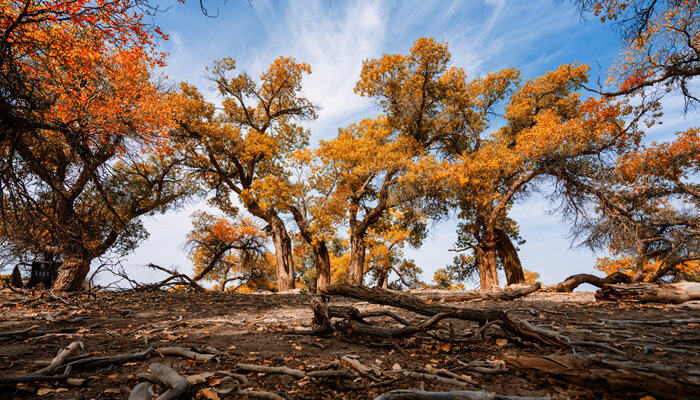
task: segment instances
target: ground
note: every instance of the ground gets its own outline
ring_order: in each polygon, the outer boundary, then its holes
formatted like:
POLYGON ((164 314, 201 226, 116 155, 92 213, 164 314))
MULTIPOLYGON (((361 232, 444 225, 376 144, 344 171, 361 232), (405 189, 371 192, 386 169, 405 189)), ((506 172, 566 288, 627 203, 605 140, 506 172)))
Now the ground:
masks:
MULTIPOLYGON (((556 398, 641 398, 644 393, 616 392, 601 387, 598 391, 519 371, 485 374, 460 369, 461 363, 479 360, 498 361, 509 355, 536 354, 543 355, 566 351, 501 338, 496 334, 459 344, 440 343, 424 335, 391 342, 363 338, 327 337, 297 334, 294 330, 311 327, 313 315, 309 307, 311 297, 307 295, 192 293, 188 292, 102 293, 58 298, 47 294, 19 294, 4 289, 0 294, 0 377, 24 375, 40 369, 39 362, 51 360, 59 350, 79 339, 85 346, 73 356, 99 356, 138 352, 151 347, 179 346, 219 355, 210 361, 194 361, 176 356, 155 356, 145 360, 71 371, 70 378, 84 378, 84 381, 31 383, 0 386, 0 398, 85 399, 124 399, 135 385, 143 380, 136 375, 147 371, 150 364, 155 361, 170 366, 184 377, 219 370, 242 373, 236 370, 237 363, 290 367, 305 370, 337 368, 343 355, 356 355, 361 363, 383 370, 383 381, 398 377, 391 369, 416 370, 428 368, 446 368, 470 376, 473 382, 472 390, 482 390, 506 395, 549 396, 556 398), (3 338, 2 332, 16 331, 33 325, 40 326, 29 334, 3 338)), ((626 354, 629 360, 682 364, 692 368, 700 366, 697 349, 700 327, 694 323, 655 325, 610 322, 605 320, 657 320, 698 318, 698 305, 646 305, 631 303, 596 302, 591 293, 555 294, 535 293, 516 300, 505 302, 484 301, 453 304, 462 307, 506 309, 513 315, 573 337, 580 335, 603 342, 626 354), (670 346, 658 344, 680 337, 689 338, 670 346)), ((247 374, 252 389, 273 392, 290 399, 371 399, 391 389, 408 388, 442 391, 453 389, 445 385, 406 378, 385 386, 373 384, 365 378, 334 380, 299 378, 288 375, 241 372, 247 374)), ((221 398, 245 398, 234 391, 225 393, 234 384, 219 373, 207 381, 195 385, 184 398, 216 393, 221 398)), ((351 304, 362 310, 377 309, 382 307, 346 299, 333 299, 332 304, 351 304)), ((454 324, 456 330, 475 328, 465 321, 454 324)), ((401 311, 404 317, 415 320, 417 316, 401 311)), ((391 323, 385 316, 375 320, 391 323)))

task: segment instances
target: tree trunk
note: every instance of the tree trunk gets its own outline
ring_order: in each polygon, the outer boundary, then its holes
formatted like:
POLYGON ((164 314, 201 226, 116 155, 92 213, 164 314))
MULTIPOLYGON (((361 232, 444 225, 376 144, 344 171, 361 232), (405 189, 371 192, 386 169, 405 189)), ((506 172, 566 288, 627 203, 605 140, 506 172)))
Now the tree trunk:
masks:
POLYGON ((295 288, 294 265, 293 261, 291 240, 282 220, 276 214, 269 220, 270 226, 271 234, 275 248, 275 252, 276 262, 278 291, 282 292, 291 290, 295 288))
POLYGON ((494 244, 487 242, 477 244, 477 261, 478 265, 481 289, 496 289, 500 287, 498 281, 496 261, 496 255, 497 251, 494 244))
POLYGON ((362 235, 351 233, 351 251, 349 269, 349 285, 360 286, 363 284, 364 268, 365 255, 366 245, 364 235, 362 235))
POLYGON ((516 249, 506 232, 500 229, 495 229, 495 233, 497 237, 497 243, 498 253, 503 263, 503 264, 508 285, 521 284, 525 282, 524 272, 516 249))
POLYGON ((324 290, 330 286, 330 282, 331 268, 329 254, 325 241, 320 241, 313 247, 317 257, 317 261, 316 265, 317 269, 316 282, 316 290, 320 291, 324 290))
POLYGON ((23 283, 20 271, 19 270, 19 266, 15 266, 11 275, 11 279, 10 282, 11 286, 18 288, 22 288, 24 286, 23 283))
POLYGON ((388 288, 388 271, 386 270, 379 270, 377 276, 377 287, 386 288, 388 288))
POLYGON ((57 277, 53 285, 52 290, 57 291, 78 291, 82 290, 85 279, 89 271, 91 260, 87 259, 87 257, 72 255, 64 255, 64 259, 57 277))

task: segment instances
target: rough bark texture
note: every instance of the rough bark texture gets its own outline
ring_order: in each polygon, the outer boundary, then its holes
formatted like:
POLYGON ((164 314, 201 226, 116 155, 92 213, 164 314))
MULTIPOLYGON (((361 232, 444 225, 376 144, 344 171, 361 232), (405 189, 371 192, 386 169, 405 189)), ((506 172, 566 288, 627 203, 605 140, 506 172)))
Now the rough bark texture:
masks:
POLYGON ((522 266, 517 250, 508 235, 502 229, 495 229, 495 233, 497 237, 498 254, 502 260, 508 285, 521 284, 525 282, 524 272, 522 266))
POLYGON ((630 283, 630 277, 620 272, 616 272, 603 278, 588 274, 579 274, 570 276, 560 283, 543 287, 542 290, 546 292, 571 292, 582 284, 587 283, 600 288, 607 284, 626 283, 630 283))
POLYGON ((510 300, 521 297, 534 292, 541 288, 541 283, 538 282, 532 285, 507 290, 491 292, 485 291, 451 291, 443 293, 421 293, 423 292, 412 293, 422 300, 439 301, 447 302, 452 301, 464 301, 481 299, 482 300, 510 300))
POLYGON ((616 397, 613 392, 620 391, 625 398, 630 397, 640 398, 650 393, 658 399, 684 399, 695 398, 700 391, 700 371, 690 368, 685 364, 680 365, 629 361, 622 358, 599 354, 587 355, 562 355, 554 354, 547 356, 523 356, 505 357, 504 361, 509 368, 531 372, 541 375, 546 379, 557 378, 580 385, 589 389, 596 388, 607 396, 616 397))
POLYGON ((681 282, 672 284, 655 284, 651 283, 631 284, 616 284, 604 285, 596 292, 595 296, 597 300, 610 300, 614 301, 625 300, 644 302, 673 303, 677 304, 693 300, 700 300, 700 283, 694 282, 681 282))
POLYGON ((11 275, 10 284, 14 287, 18 288, 22 288, 23 287, 23 283, 20 271, 18 266, 15 266, 11 275))
POLYGON ((496 257, 497 251, 495 246, 488 242, 478 244, 477 249, 477 258, 481 289, 496 289, 500 287, 499 285, 497 272, 496 257))
POLYGON ((349 267, 349 285, 361 286, 363 282, 366 245, 364 235, 359 234, 351 234, 351 251, 349 267))
POLYGON ((294 269, 294 264, 293 260, 291 239, 282 220, 276 214, 269 220, 270 226, 271 234, 275 248, 276 263, 277 269, 278 290, 282 292, 291 290, 295 288, 294 269))
POLYGON ((330 284, 331 267, 329 253, 325 241, 320 241, 314 246, 314 250, 316 254, 317 259, 316 268, 317 266, 316 289, 319 290, 325 290, 330 284))
POLYGON ((78 291, 82 289, 84 281, 90 269, 90 261, 84 257, 76 256, 69 256, 64 259, 57 278, 53 286, 53 290, 58 291, 78 291))

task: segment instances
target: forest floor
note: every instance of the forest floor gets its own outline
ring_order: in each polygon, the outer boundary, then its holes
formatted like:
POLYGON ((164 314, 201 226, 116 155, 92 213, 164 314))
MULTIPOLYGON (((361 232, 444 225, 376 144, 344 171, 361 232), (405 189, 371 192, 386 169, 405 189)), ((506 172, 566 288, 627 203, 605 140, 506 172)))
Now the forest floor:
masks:
MULTIPOLYGON (((64 298, 18 294, 5 289, 0 292, 0 378, 29 374, 41 368, 41 361, 50 361, 71 342, 81 341, 85 347, 73 353, 72 358, 103 356, 138 352, 153 348, 178 346, 218 355, 209 361, 196 361, 177 356, 152 355, 149 359, 71 370, 70 380, 34 382, 0 386, 0 398, 83 399, 125 399, 136 384, 143 381, 137 374, 147 372, 150 364, 156 362, 169 366, 195 384, 183 398, 253 398, 230 389, 236 383, 218 370, 246 374, 252 390, 272 392, 289 399, 371 399, 389 390, 403 388, 443 391, 453 389, 447 385, 413 378, 397 379, 392 370, 448 369, 470 377, 472 390, 481 390, 505 395, 550 396, 555 399, 622 398, 642 398, 644 393, 585 387, 520 371, 504 370, 499 373, 482 373, 460 369, 466 363, 476 360, 490 361, 492 365, 502 365, 503 357, 515 355, 545 355, 564 351, 492 336, 464 343, 440 343, 422 334, 393 342, 333 336, 325 337, 297 334, 293 330, 311 326, 313 314, 309 306, 311 296, 295 294, 235 294, 183 292, 102 293, 64 298), (287 367, 308 371, 342 365, 341 356, 356 356, 361 363, 383 372, 379 381, 394 382, 389 384, 373 383, 365 377, 337 379, 323 379, 237 370, 237 363, 287 367), (39 326, 28 333, 2 337, 4 333, 34 326, 39 326)), ((503 309, 534 324, 571 335, 603 340, 630 360, 679 364, 686 364, 690 370, 700 368, 700 326, 695 323, 650 325, 608 320, 658 320, 699 318, 698 304, 666 305, 596 302, 592 293, 551 294, 534 293, 520 299, 503 302, 486 301, 449 303, 461 307, 503 309)), ((387 307, 345 299, 332 299, 332 305, 351 304, 363 311, 387 307)), ((454 329, 473 328, 469 323, 457 321, 454 329)), ((417 316, 398 310, 399 314, 412 321, 417 316)), ((377 317, 388 326, 394 321, 377 317)))

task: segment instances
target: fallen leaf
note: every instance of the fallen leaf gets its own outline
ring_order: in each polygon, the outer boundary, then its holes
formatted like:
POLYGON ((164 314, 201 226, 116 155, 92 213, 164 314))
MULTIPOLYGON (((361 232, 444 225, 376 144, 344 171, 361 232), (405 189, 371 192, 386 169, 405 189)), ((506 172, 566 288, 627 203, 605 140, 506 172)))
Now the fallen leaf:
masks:
POLYGON ((207 383, 210 386, 215 386, 221 383, 221 380, 216 378, 211 378, 213 379, 209 379, 207 383))
POLYGON ((496 343, 499 347, 505 346, 508 342, 508 340, 506 339, 498 339, 497 338, 496 343))
POLYGON ((201 389, 198 393, 197 398, 203 399, 214 400, 220 400, 220 398, 217 393, 209 389, 201 389))
POLYGON ((392 365, 392 370, 400 370, 402 369, 400 364, 396 363, 392 365))

